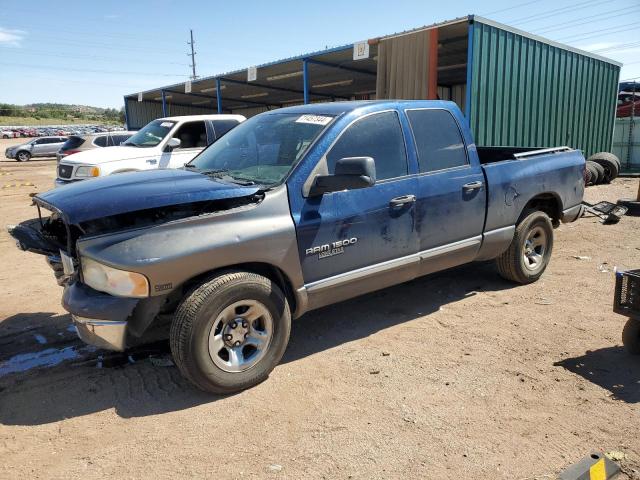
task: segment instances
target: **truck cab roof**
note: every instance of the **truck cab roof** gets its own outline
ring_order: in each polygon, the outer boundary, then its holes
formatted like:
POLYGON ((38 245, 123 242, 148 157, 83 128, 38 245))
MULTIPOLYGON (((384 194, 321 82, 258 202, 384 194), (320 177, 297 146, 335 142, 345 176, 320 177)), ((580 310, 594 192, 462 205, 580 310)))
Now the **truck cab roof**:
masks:
POLYGON ((174 122, 183 121, 211 120, 234 120, 243 121, 247 118, 242 115, 224 114, 206 114, 204 115, 197 115, 175 116, 165 117, 157 119, 163 121, 176 121, 174 122))
POLYGON ((456 104, 450 101, 434 100, 363 100, 361 101, 348 101, 302 105, 282 108, 266 112, 270 114, 288 113, 338 115, 353 112, 360 109, 366 109, 370 111, 376 111, 388 109, 429 108, 441 108, 450 109, 455 108, 456 104))

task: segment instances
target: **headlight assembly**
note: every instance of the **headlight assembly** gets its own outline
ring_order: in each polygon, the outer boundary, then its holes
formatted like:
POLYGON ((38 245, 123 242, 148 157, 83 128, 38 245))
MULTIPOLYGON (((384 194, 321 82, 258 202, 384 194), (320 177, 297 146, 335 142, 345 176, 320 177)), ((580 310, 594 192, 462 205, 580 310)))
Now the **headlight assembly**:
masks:
POLYGON ((96 166, 81 166, 76 169, 75 176, 78 177, 96 177, 100 175, 100 168, 96 166))
POLYGON ((121 270, 110 267, 88 258, 82 256, 81 261, 84 283, 94 289, 100 291, 116 296, 141 298, 149 296, 149 284, 147 278, 143 275, 138 273, 121 270))

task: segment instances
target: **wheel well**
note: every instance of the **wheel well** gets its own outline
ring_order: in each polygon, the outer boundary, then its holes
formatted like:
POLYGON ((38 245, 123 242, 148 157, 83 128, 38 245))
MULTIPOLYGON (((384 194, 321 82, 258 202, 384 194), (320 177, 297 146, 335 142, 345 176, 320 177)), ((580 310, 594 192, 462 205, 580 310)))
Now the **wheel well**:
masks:
POLYGON ((284 272, 279 268, 267 263, 255 262, 250 263, 246 263, 231 265, 208 271, 201 274, 185 282, 182 287, 183 295, 191 289, 217 274, 229 270, 239 270, 248 271, 266 277, 275 283, 281 288, 289 303, 292 314, 296 311, 297 304, 294 290, 290 281, 284 272))
POLYGON ((537 195, 527 202, 521 213, 517 223, 520 223, 531 211, 543 211, 550 217, 555 228, 559 224, 562 214, 562 208, 560 199, 554 193, 545 193, 537 195))

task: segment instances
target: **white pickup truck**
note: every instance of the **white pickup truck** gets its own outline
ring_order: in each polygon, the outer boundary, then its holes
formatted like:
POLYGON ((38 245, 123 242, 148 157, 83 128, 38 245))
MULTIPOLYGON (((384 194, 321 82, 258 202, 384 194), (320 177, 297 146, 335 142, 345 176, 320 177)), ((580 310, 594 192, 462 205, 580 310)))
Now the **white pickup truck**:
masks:
POLYGON ((208 115, 180 116, 157 119, 149 123, 121 145, 83 152, 64 158, 59 162, 55 186, 61 186, 76 181, 118 173, 163 168, 179 168, 189 162, 206 147, 237 125, 247 119, 241 115, 212 114, 208 115))

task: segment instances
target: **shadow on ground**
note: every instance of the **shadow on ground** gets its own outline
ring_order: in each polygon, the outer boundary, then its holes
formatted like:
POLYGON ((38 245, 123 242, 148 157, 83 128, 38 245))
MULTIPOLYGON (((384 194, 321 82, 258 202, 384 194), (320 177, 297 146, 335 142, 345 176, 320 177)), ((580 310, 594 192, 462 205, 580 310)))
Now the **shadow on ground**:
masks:
MULTIPOLYGON (((135 350, 118 355, 97 351, 52 368, 30 370, 0 376, 0 423, 7 425, 37 425, 89 414, 112 407, 123 418, 151 415, 179 410, 222 399, 196 390, 180 376, 176 366, 159 366, 156 360, 166 358, 168 351, 165 343, 146 350, 135 350), (104 368, 96 368, 100 361, 104 368), (104 369, 107 364, 117 365, 104 369)), ((357 339, 364 338, 386 328, 422 317, 436 311, 443 305, 454 303, 479 291, 497 291, 514 286, 499 278, 491 264, 472 264, 453 270, 436 274, 309 313, 294 323, 289 346, 281 363, 288 363, 357 339)), ((26 323, 25 317, 17 316, 0 322, 0 346, 5 335, 16 335, 17 323, 26 323)), ((29 321, 31 338, 38 328, 51 328, 52 315, 44 313, 29 321)), ((69 320, 67 315, 52 318, 58 328, 67 329, 69 320)), ((76 338, 66 339, 65 348, 84 348, 76 338)), ((20 350, 45 346, 33 344, 29 347, 25 339, 20 350)), ((0 367, 8 355, 0 354, 0 367)))
POLYGON ((562 367, 573 373, 581 376, 585 379, 613 393, 613 398, 629 403, 640 403, 640 356, 629 355, 621 346, 616 346, 590 351, 579 357, 565 359, 554 364, 562 367))

